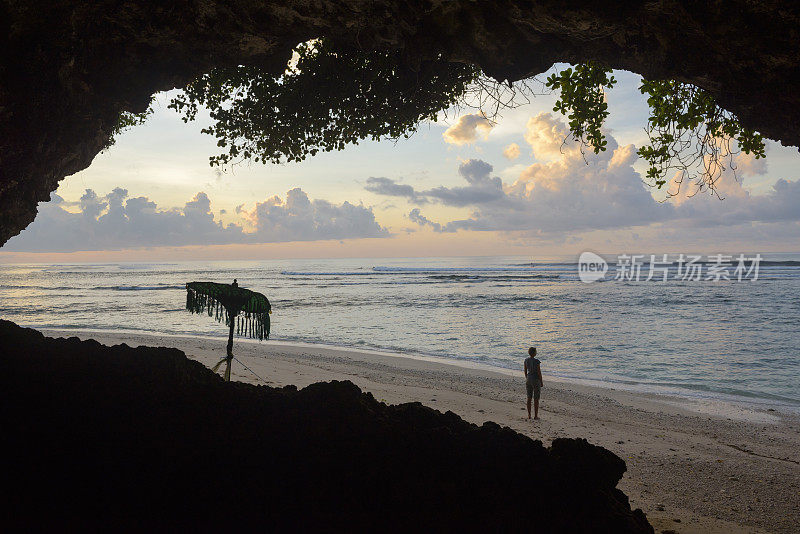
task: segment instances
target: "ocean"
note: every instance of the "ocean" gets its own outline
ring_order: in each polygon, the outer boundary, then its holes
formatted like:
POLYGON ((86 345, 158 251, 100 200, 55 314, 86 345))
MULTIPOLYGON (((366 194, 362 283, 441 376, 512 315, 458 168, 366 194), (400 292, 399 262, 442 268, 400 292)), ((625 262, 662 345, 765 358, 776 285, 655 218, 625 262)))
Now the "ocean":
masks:
POLYGON ((764 255, 760 263, 757 278, 737 279, 731 266, 731 280, 680 280, 677 263, 668 264, 666 282, 660 274, 646 282, 647 264, 640 279, 615 280, 617 257, 604 257, 612 263, 604 280, 586 284, 580 280, 577 258, 535 259, 519 257, 293 260, 225 262, 0 265, 0 317, 33 328, 124 331, 226 338, 226 328, 207 316, 185 312, 185 282, 200 280, 230 282, 236 277, 242 287, 265 293, 273 305, 271 340, 343 346, 471 362, 520 371, 528 346, 536 345, 544 374, 599 385, 705 399, 722 399, 800 412, 800 254, 764 255))

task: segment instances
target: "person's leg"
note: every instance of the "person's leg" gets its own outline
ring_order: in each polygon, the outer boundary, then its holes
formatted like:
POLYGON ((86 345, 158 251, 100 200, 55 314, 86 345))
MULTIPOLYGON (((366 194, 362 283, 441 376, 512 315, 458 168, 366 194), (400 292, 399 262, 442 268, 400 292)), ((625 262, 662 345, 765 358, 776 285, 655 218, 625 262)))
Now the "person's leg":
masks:
POLYGON ((534 389, 533 393, 534 407, 534 419, 538 421, 538 411, 539 407, 540 391, 541 391, 540 386, 536 384, 533 389, 534 389))
MULTIPOLYGON (((537 397, 534 401, 534 419, 538 420, 539 399, 537 397)), ((530 412, 530 401, 529 403, 529 414, 530 412)))
POLYGON ((532 385, 528 382, 526 383, 527 401, 527 405, 528 419, 532 418, 531 417, 531 402, 533 394, 533 389, 532 385))

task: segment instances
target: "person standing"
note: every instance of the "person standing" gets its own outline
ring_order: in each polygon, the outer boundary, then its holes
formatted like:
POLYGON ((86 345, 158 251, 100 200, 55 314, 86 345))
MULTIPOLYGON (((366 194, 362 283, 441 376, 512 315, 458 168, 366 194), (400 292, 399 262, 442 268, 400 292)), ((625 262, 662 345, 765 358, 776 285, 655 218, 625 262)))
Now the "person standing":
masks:
POLYGON ((530 347, 528 351, 529 357, 524 360, 524 371, 526 379, 528 420, 531 418, 531 403, 532 397, 534 402, 534 419, 539 420, 538 414, 540 394, 543 383, 541 371, 541 362, 535 357, 537 352, 536 347, 530 347))

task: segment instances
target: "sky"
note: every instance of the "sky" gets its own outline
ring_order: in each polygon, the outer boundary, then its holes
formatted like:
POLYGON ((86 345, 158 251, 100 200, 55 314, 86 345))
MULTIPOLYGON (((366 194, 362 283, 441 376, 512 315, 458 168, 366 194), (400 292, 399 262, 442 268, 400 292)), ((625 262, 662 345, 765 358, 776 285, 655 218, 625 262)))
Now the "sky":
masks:
POLYGON ((97 156, 89 168, 63 180, 49 202, 40 204, 37 220, 0 250, 0 262, 134 261, 354 257, 393 257, 519 255, 535 258, 576 254, 586 250, 603 253, 800 252, 800 155, 796 149, 768 141, 766 161, 739 155, 737 177, 728 172, 720 182, 721 199, 704 194, 688 197, 686 188, 672 200, 641 182, 646 167, 635 151, 646 142, 647 105, 638 89, 640 77, 626 72, 615 72, 618 84, 606 93, 610 114, 605 126, 609 150, 596 155, 567 140, 566 118, 552 111, 555 95, 536 96, 531 103, 507 110, 492 121, 468 108, 425 124, 409 140, 368 142, 333 153, 322 153, 300 163, 273 164, 245 163, 222 169, 209 166, 208 157, 218 153, 215 139, 199 131, 209 121, 207 113, 187 125, 167 105, 174 92, 157 95, 154 113, 145 124, 120 134, 115 145, 97 156))

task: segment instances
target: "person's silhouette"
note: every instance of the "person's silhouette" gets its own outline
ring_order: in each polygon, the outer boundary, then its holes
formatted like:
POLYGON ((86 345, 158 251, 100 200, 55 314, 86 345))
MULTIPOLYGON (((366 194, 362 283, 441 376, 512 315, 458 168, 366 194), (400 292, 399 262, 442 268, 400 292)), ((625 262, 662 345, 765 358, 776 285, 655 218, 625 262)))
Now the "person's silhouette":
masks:
POLYGON ((524 371, 526 379, 527 403, 528 419, 531 419, 531 400, 533 397, 534 403, 534 419, 538 420, 538 414, 540 394, 543 383, 540 365, 541 362, 535 357, 537 352, 536 347, 530 347, 528 351, 529 357, 524 360, 524 371))

